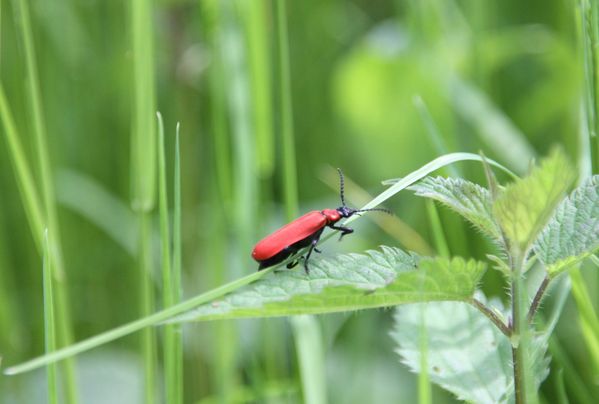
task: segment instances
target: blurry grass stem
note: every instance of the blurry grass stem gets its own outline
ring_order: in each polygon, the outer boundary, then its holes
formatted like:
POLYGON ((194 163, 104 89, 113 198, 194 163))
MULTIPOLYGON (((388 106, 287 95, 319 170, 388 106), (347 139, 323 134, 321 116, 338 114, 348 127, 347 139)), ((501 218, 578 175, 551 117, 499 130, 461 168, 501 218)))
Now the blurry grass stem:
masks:
MULTIPOLYGON (((282 177, 283 199, 285 207, 286 218, 288 222, 296 218, 298 214, 297 172, 293 125, 293 111, 291 95, 291 89, 289 45, 287 22, 287 7, 286 0, 275 0, 275 15, 278 43, 278 79, 280 109, 280 125, 283 173, 282 177)), ((306 402, 312 404, 327 403, 326 386, 324 382, 326 377, 324 362, 324 350, 320 326, 314 316, 291 317, 291 322, 293 327, 303 391, 303 397, 306 402)))
MULTIPOLYGON (((43 265, 43 290, 44 312, 44 324, 45 346, 45 352, 48 353, 55 351, 57 347, 56 343, 54 306, 53 285, 52 262, 47 229, 44 234, 43 265)), ((57 364, 53 363, 47 365, 47 391, 49 404, 59 404, 57 380, 57 364)))
MULTIPOLYGON (((163 308, 171 307, 178 300, 178 294, 179 285, 176 281, 171 264, 171 254, 167 187, 167 173, 165 151, 164 125, 161 114, 157 112, 158 126, 158 165, 159 187, 158 185, 161 250, 162 282, 162 298, 163 308)), ((182 363, 180 338, 181 326, 174 324, 164 325, 164 346, 163 350, 165 382, 165 400, 169 403, 178 404, 182 402, 182 395, 181 372, 179 368, 182 363)))
MULTIPOLYGON (((33 204, 37 204, 36 212, 30 212, 27 216, 34 216, 38 220, 43 217, 49 235, 49 239, 53 271, 51 272, 56 281, 56 289, 55 296, 57 312, 56 321, 58 343, 62 345, 69 345, 72 341, 72 323, 69 308, 69 298, 63 261, 58 218, 54 190, 52 169, 49 155, 46 129, 42 109, 42 101, 29 9, 28 0, 14 0, 13 4, 18 18, 19 32, 24 49, 26 78, 29 106, 29 112, 32 116, 35 151, 42 197, 41 201, 29 191, 25 192, 33 199, 26 203, 31 209, 33 204)), ((73 360, 64 363, 64 373, 65 401, 72 404, 77 402, 77 387, 75 370, 73 360)), ((43 234, 38 222, 32 230, 34 239, 38 239, 37 243, 38 251, 42 252, 40 240, 43 234)), ((27 165, 24 154, 21 163, 27 165)), ((29 186, 34 187, 32 177, 29 186)))
MULTIPOLYGON (((599 56, 596 45, 599 41, 599 6, 597 1, 587 0, 578 0, 576 14, 578 18, 579 38, 582 49, 584 76, 584 88, 583 103, 584 111, 582 115, 580 135, 589 137, 580 142, 580 154, 579 161, 586 161, 590 160, 592 173, 597 173, 599 169, 599 139, 598 135, 599 99, 599 92, 597 78, 599 74, 599 56)), ((595 376, 599 375, 599 320, 588 290, 579 268, 570 271, 570 276, 572 283, 572 292, 578 308, 580 326, 593 366, 595 376)), ((580 167, 579 184, 587 179, 590 173, 583 163, 580 167)), ((593 274, 596 278, 598 274, 593 274)))
MULTIPOLYGON (((130 7, 133 75, 133 122, 131 136, 131 204, 139 219, 139 242, 137 259, 140 290, 140 312, 143 318, 154 311, 154 285, 152 277, 152 239, 151 212, 155 204, 156 162, 156 139, 154 122, 155 104, 153 45, 153 14, 152 3, 144 0, 131 0, 130 7)), ((140 339, 144 373, 144 391, 145 403, 156 403, 156 350, 155 329, 147 328, 142 331, 140 339)))

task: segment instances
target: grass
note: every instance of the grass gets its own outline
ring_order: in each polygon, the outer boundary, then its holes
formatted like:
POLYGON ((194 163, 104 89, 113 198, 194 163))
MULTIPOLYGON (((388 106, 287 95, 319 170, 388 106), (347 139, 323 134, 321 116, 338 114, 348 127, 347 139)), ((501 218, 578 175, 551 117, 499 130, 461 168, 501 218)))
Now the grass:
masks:
MULTIPOLYGON (((410 401, 449 403, 456 401, 430 386, 430 375, 410 376, 385 344, 389 313, 368 311, 343 319, 306 317, 290 323, 265 320, 186 327, 184 350, 181 327, 145 328, 178 312, 262 277, 248 254, 257 239, 305 211, 335 206, 339 198, 317 181, 323 165, 339 167, 372 195, 381 179, 399 176, 452 151, 479 152, 521 174, 529 167, 529 157, 545 155, 551 144, 560 143, 580 164, 580 181, 598 169, 596 69, 597 9, 596 1, 546 2, 543 8, 516 2, 476 5, 453 1, 369 3, 358 2, 212 1, 153 4, 139 0, 121 4, 58 4, 17 0, 0 4, 0 200, 0 272, 0 329, 16 331, 0 335, 3 367, 39 355, 52 333, 58 349, 75 337, 82 342, 66 352, 71 355, 139 330, 141 341, 127 339, 108 347, 142 357, 146 403, 163 400, 156 385, 163 384, 168 403, 239 399, 335 402, 344 383, 334 371, 338 359, 354 353, 362 358, 355 377, 372 368, 378 376, 369 387, 381 402, 410 401), (44 301, 40 268, 44 256, 53 274, 53 304, 44 301), (175 138, 156 130, 155 112, 161 110, 167 123, 181 121, 184 131, 175 138), (108 198, 98 199, 64 175, 64 169, 101 187, 108 198), (100 211, 110 215, 109 199, 127 210, 130 220, 102 221, 100 211), (351 329, 370 333, 380 343, 365 347, 351 329), (55 307, 54 332, 41 319, 43 308, 55 307), (105 334, 100 332, 157 311, 157 315, 105 334), (43 254, 47 227, 50 254, 43 254), (184 301, 183 292, 199 296, 184 301), (381 329, 363 328, 380 323, 381 329)), ((599 370, 595 264, 588 263, 571 277, 575 306, 564 308, 567 318, 577 318, 577 328, 560 321, 550 345, 555 364, 564 369, 562 376, 553 371, 540 390, 547 402, 559 391, 559 402, 590 402, 598 393, 592 381, 599 370)), ((417 202, 393 184, 385 202, 415 235, 414 248, 466 254, 484 260, 487 243, 444 209, 417 202)), ((324 254, 360 252, 395 239, 363 220, 354 234, 339 244, 327 241, 324 254)), ((69 361, 56 369, 59 385, 49 382, 48 398, 82 402, 88 393, 69 361)), ((0 377, 0 401, 26 393, 30 383, 26 376, 0 377)), ((459 163, 445 172, 485 184, 478 165, 459 163)), ((499 275, 483 282, 487 289, 501 292, 504 282, 499 275)), ((89 370, 86 356, 76 368, 89 370)), ((451 159, 428 166, 436 169, 451 159)), ((503 183, 510 175, 497 174, 503 183)))

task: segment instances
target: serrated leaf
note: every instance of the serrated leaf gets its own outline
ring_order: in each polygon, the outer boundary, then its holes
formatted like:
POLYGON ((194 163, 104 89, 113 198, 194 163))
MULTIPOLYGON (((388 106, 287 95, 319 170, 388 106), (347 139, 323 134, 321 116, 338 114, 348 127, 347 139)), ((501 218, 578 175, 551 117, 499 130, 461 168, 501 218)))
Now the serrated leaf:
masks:
MULTIPOLYGON (((421 346, 427 346, 427 366, 431 381, 456 395, 461 400, 479 403, 514 403, 513 370, 511 364, 512 354, 510 341, 481 313, 473 307, 462 302, 433 302, 431 303, 401 306, 396 309, 394 329, 392 335, 398 345, 396 351, 400 356, 402 362, 415 372, 419 372, 421 363, 421 346), (422 344, 421 338, 427 338, 426 342, 422 344), (423 324, 427 332, 421 332, 423 324)), ((547 377, 549 362, 545 356, 547 346, 545 338, 536 338, 532 344, 531 361, 534 365, 534 372, 537 385, 547 377)), ((495 305, 499 311, 505 311, 498 301, 495 305)))
POLYGON ((554 277, 568 268, 591 254, 599 248, 599 174, 590 178, 563 200, 557 208, 554 215, 542 231, 534 246, 535 251, 540 260, 544 263, 550 276, 554 277))
POLYGON ((526 249, 550 217, 555 207, 563 197, 575 178, 575 173, 568 160, 562 152, 557 149, 549 157, 544 159, 539 166, 534 168, 528 176, 509 184, 497 198, 493 207, 493 212, 505 235, 512 243, 516 243, 521 249, 526 249))
POLYGON ((273 273, 222 298, 178 316, 173 321, 178 322, 249 317, 265 317, 336 312, 390 306, 407 303, 444 300, 465 300, 471 297, 485 269, 484 263, 456 258, 451 260, 440 258, 420 258, 396 248, 382 247, 382 251, 370 251, 366 254, 354 254, 340 255, 333 259, 312 260, 310 274, 306 275, 302 270, 290 270, 273 273))
POLYGON ((455 211, 489 236, 497 240, 501 240, 501 231, 492 214, 492 199, 489 191, 477 184, 458 178, 428 177, 409 188, 417 195, 433 199, 441 203, 455 211))

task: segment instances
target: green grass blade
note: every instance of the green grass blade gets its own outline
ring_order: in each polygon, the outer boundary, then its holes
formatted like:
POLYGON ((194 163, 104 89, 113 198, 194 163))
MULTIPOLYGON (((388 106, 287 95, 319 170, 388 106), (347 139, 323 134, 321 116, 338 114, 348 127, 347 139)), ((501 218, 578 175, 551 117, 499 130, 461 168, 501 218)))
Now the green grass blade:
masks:
POLYGON ((276 21, 278 44, 278 68, 280 107, 280 126, 283 169, 284 193, 283 197, 287 219, 291 220, 296 217, 298 210, 297 173, 293 127, 293 111, 291 95, 290 69, 289 52, 289 44, 287 23, 286 0, 275 0, 276 21))
POLYGON ((18 365, 7 368, 4 372, 7 375, 14 375, 33 370, 54 362, 76 355, 154 325, 158 324, 210 301, 216 299, 241 287, 251 283, 271 273, 277 267, 272 267, 262 271, 253 273, 211 290, 170 307, 103 333, 79 342, 46 355, 39 357, 18 365))
MULTIPOLYGON (((157 115, 158 121, 158 174, 159 180, 158 193, 160 228, 161 249, 162 283, 162 299, 163 309, 173 305, 175 301, 174 290, 175 286, 172 277, 169 220, 167 186, 167 175, 165 151, 164 126, 162 116, 158 111, 157 115)), ((168 325, 163 328, 164 342, 163 347, 165 400, 169 403, 175 403, 178 396, 177 369, 176 370, 177 360, 176 344, 177 334, 175 329, 172 325, 168 325)))
MULTIPOLYGON (((72 343, 73 334, 69 303, 68 291, 65 284, 66 280, 66 275, 63 262, 59 225, 54 189, 52 170, 48 149, 48 144, 45 121, 42 110, 42 100, 29 9, 28 0, 20 0, 16 3, 20 20, 20 32, 24 47, 27 87, 30 113, 33 121, 33 129, 38 170, 47 229, 48 229, 52 263, 52 273, 56 281, 56 300, 58 335, 61 345, 68 345, 72 343)), ((64 363, 64 382, 67 403, 75 404, 78 400, 76 377, 74 364, 71 360, 64 363)))
MULTIPOLYGON (((457 162, 466 161, 476 161, 483 162, 481 156, 475 154, 459 152, 446 154, 437 158, 405 176, 400 179, 383 181, 383 184, 391 186, 360 209, 368 209, 373 208, 381 204, 389 198, 435 171, 446 166, 457 162)), ((489 164, 501 169, 513 177, 518 178, 515 174, 500 164, 490 159, 485 159, 489 164)), ((357 219, 357 216, 353 216, 343 223, 347 224, 357 219)))
MULTIPOLYGON (((297 217, 298 210, 297 172, 293 125, 293 113, 290 71, 289 44, 287 21, 287 0, 276 0, 274 4, 278 44, 278 67, 280 111, 280 122, 283 174, 283 198, 287 220, 290 221, 297 217)), ((309 355, 309 351, 320 353, 324 352, 319 324, 312 317, 291 318, 297 347, 298 358, 303 390, 304 400, 310 403, 325 403, 327 399, 326 385, 322 382, 324 378, 324 354, 309 355), (307 325, 312 332, 308 333, 298 332, 303 325, 307 325), (321 379, 316 378, 321 375, 321 379)))
POLYGON ((9 149, 9 154, 14 168, 16 180, 34 241, 39 251, 42 251, 43 242, 42 237, 44 233, 44 217, 42 205, 36 188, 31 170, 26 158, 14 120, 5 96, 4 89, 0 83, 0 117, 3 123, 5 135, 9 149))
POLYGON ((325 355, 322 340, 321 328, 317 320, 314 316, 306 315, 294 316, 291 322, 293 328, 296 341, 296 349, 299 360, 300 372, 304 395, 304 402, 312 404, 324 404, 327 402, 326 397, 326 375, 324 372, 324 367, 318 364, 324 364, 325 355))
MULTIPOLYGON (((152 277, 152 244, 151 217, 149 213, 145 212, 139 212, 139 242, 137 263, 140 287, 139 303, 140 307, 140 312, 142 316, 149 316, 154 310, 154 285, 152 277)), ((143 360, 144 382, 144 394, 146 403, 150 404, 155 402, 156 366, 156 340, 155 329, 147 328, 141 332, 140 339, 140 347, 143 360)))
MULTIPOLYGON (((54 306, 53 286, 52 261, 48 237, 48 233, 46 230, 44 238, 43 265, 43 283, 44 319, 45 351, 48 353, 55 351, 57 346, 56 341, 54 306)), ((48 400, 49 404, 58 404, 59 402, 57 383, 57 364, 53 363, 47 365, 47 382, 48 400)))
MULTIPOLYGON (((174 172, 174 204, 173 227, 173 271, 172 294, 173 304, 180 302, 182 297, 181 289, 182 285, 182 252, 181 229, 181 170, 180 147, 179 138, 180 126, 177 122, 176 133, 175 155, 174 172)), ((180 325, 173 325, 173 330, 175 336, 173 346, 173 355, 175 359, 174 366, 174 377, 171 383, 172 389, 175 393, 172 403, 176 404, 180 404, 184 402, 183 378, 183 364, 184 354, 183 350, 182 329, 180 325)))
POLYGON ((132 205, 135 211, 148 211, 152 209, 155 203, 156 171, 156 147, 154 113, 155 115, 155 93, 153 51, 153 22, 152 3, 146 0, 131 0, 131 30, 133 70, 133 124, 131 142, 131 187, 132 205))
POLYGON ((586 281, 583 279, 579 269, 570 271, 570 276, 572 283, 572 293, 576 303, 579 313, 579 322, 583 336, 596 372, 599 372, 599 321, 586 286, 586 281))
MULTIPOLYGON (((130 7, 133 72, 133 122, 131 136, 131 203, 134 211, 138 213, 139 223, 139 243, 137 260, 139 273, 140 297, 140 311, 142 316, 147 316, 154 311, 154 292, 152 274, 151 211, 155 204, 156 162, 155 105, 153 49, 153 3, 145 0, 131 0, 130 7)), ((141 332, 140 341, 143 360, 145 402, 149 404, 156 402, 156 351, 155 330, 147 328, 141 332)))
POLYGON ((271 59, 267 15, 269 2, 264 0, 249 1, 242 1, 238 3, 242 10, 241 17, 244 18, 247 35, 249 68, 252 88, 251 94, 252 100, 254 129, 256 140, 256 157, 257 169, 262 177, 270 177, 274 167, 274 150, 273 115, 271 74, 271 59))

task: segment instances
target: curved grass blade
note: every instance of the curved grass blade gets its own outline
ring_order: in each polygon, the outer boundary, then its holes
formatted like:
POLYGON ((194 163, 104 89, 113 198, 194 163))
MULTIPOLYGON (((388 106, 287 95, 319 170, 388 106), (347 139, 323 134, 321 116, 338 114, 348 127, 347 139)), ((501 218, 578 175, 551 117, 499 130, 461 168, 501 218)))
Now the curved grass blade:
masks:
POLYGON ((273 271, 276 267, 272 267, 260 272, 256 272, 189 299, 180 303, 147 316, 79 342, 51 353, 5 369, 4 374, 9 375, 14 375, 33 370, 92 349, 143 329, 163 322, 179 314, 183 313, 212 300, 220 297, 241 287, 257 280, 267 275, 273 271))
MULTIPOLYGON (((382 183, 385 185, 391 185, 391 187, 384 191, 360 209, 367 209, 374 208, 402 190, 435 171, 450 164, 462 161, 478 161, 483 162, 482 156, 471 153, 458 152, 443 155, 426 164, 419 169, 412 172, 401 179, 387 180, 382 183)), ((518 178, 518 176, 502 165, 488 158, 486 160, 489 164, 499 168, 514 178, 518 178)), ((354 215, 343 223, 348 224, 360 216, 354 215)))

